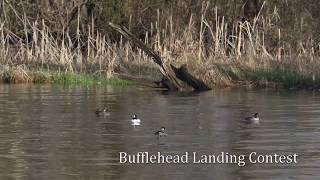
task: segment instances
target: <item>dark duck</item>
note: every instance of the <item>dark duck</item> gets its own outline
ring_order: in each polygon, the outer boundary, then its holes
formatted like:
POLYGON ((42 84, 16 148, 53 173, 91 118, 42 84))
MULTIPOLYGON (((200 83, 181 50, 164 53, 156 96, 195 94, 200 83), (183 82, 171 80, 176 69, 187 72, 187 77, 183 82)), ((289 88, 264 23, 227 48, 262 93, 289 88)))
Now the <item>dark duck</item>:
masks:
POLYGON ((259 122, 260 118, 259 120, 259 115, 260 114, 256 113, 251 117, 246 117, 245 120, 247 122, 259 122))
POLYGON ((98 116, 109 116, 110 114, 110 112, 109 112, 107 107, 102 108, 104 109, 99 109, 95 111, 95 114, 98 116))
POLYGON ((153 133, 159 137, 162 136, 166 136, 167 134, 165 131, 165 127, 161 127, 160 130, 156 131, 157 132, 153 133))

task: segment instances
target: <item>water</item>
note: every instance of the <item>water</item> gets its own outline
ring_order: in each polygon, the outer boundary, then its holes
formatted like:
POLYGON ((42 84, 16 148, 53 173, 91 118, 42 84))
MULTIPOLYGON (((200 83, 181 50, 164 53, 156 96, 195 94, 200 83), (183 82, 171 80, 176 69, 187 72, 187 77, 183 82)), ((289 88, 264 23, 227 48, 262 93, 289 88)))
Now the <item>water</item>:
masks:
POLYGON ((215 90, 199 94, 191 93, 177 93, 167 94, 163 92, 135 87, 67 87, 48 85, 0 85, 0 179, 11 179, 36 180, 40 179, 61 180, 70 180, 79 179, 83 180, 118 179, 273 179, 318 179, 320 175, 320 93, 316 93, 300 91, 284 91, 262 90, 251 91, 245 90, 215 90), (172 154, 177 154, 181 155, 186 152, 210 155, 222 153, 249 155, 252 151, 261 154, 298 154, 298 163, 284 164, 251 164, 246 157, 246 166, 240 167, 236 163, 214 164, 119 164, 119 152, 126 152, 130 154, 141 152, 172 154), (261 117, 260 124, 248 124, 241 122, 243 118, 255 112, 259 112, 261 117), (107 117, 97 117, 93 111, 105 105, 111 108, 111 115, 107 117), (159 140, 152 134, 162 126, 166 126, 168 136, 159 140), (131 126, 130 118, 133 113, 137 114, 142 121, 140 126, 131 126))

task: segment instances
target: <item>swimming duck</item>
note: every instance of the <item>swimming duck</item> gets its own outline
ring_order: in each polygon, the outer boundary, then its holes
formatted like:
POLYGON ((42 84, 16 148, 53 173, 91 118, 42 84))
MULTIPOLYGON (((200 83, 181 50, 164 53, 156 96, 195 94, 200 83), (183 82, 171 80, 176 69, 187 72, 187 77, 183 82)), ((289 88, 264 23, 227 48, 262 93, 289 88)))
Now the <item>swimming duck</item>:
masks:
POLYGON ((246 117, 245 120, 251 122, 258 122, 259 120, 259 116, 258 115, 260 114, 256 113, 252 116, 254 117, 246 117))
POLYGON ((109 116, 110 114, 110 112, 109 112, 107 107, 105 107, 101 110, 99 110, 99 109, 95 111, 95 113, 97 116, 101 115, 105 116, 109 116))
POLYGON ((161 127, 161 129, 160 130, 155 132, 155 135, 159 136, 158 137, 162 136, 166 136, 167 135, 165 131, 165 127, 161 127))
POLYGON ((140 125, 141 121, 137 116, 135 113, 134 116, 133 114, 131 121, 133 126, 134 125, 135 126, 136 125, 140 125))

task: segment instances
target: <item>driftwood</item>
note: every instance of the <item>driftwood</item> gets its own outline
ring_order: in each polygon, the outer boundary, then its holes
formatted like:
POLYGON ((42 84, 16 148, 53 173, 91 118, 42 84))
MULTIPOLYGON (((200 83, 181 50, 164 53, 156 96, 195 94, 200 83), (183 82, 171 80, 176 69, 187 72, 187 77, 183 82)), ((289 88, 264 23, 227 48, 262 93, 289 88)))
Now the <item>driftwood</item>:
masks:
POLYGON ((112 23, 109 23, 109 25, 130 41, 136 46, 142 50, 149 56, 150 56, 155 63, 159 65, 161 73, 162 73, 163 77, 161 81, 157 82, 160 85, 167 88, 172 91, 182 91, 183 87, 181 83, 179 82, 181 81, 192 87, 195 91, 201 91, 210 90, 210 89, 205 83, 191 75, 187 70, 186 66, 184 66, 184 65, 179 68, 177 68, 171 64, 167 65, 163 60, 160 55, 140 40, 134 35, 126 28, 125 27, 121 27, 112 23))
POLYGON ((193 87, 195 91, 199 91, 210 90, 210 88, 202 81, 196 78, 189 73, 187 69, 186 65, 183 65, 179 68, 174 67, 176 66, 171 65, 171 67, 173 70, 177 78, 178 78, 182 81, 189 85, 189 86, 193 87))

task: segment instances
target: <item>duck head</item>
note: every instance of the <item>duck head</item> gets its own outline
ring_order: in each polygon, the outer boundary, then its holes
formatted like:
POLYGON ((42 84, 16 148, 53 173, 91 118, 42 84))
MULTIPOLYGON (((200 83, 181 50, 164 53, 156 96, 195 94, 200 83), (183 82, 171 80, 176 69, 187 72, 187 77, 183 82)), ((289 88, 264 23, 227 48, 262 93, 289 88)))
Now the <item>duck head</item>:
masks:
POLYGON ((137 119, 137 115, 135 113, 132 118, 133 119, 137 119))

